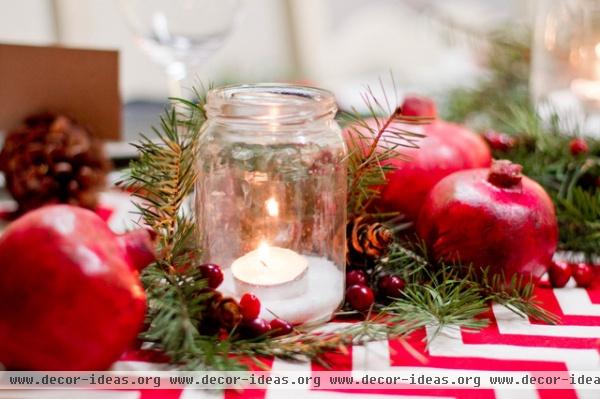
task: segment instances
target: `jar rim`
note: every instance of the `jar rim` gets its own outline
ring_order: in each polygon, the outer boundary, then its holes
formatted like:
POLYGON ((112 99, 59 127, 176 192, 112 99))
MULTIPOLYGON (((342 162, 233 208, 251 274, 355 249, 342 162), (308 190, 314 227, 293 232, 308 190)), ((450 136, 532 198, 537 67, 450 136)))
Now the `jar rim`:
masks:
POLYGON ((208 118, 226 123, 261 124, 295 125, 308 123, 324 119, 332 119, 338 110, 334 94, 321 88, 289 84, 271 83, 230 85, 212 89, 208 92, 205 107, 208 118))

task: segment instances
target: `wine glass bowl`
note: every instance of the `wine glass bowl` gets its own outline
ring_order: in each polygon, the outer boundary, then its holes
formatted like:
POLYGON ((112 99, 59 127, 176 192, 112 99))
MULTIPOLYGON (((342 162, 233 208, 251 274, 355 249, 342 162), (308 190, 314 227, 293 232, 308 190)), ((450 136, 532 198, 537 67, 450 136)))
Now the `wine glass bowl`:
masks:
POLYGON ((187 77, 189 69, 196 67, 211 57, 223 44, 229 35, 235 22, 240 4, 240 0, 120 0, 121 9, 135 37, 136 42, 142 50, 148 54, 152 60, 163 66, 170 79, 179 83, 187 77))

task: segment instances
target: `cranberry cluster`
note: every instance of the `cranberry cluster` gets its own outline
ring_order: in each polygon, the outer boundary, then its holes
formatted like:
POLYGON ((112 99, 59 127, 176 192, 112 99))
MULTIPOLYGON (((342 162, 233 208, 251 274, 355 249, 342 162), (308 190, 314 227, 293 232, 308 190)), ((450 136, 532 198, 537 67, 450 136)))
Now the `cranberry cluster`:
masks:
POLYGON ((572 263, 561 261, 553 261, 548 270, 549 281, 552 287, 560 288, 565 286, 572 276, 579 287, 586 287, 590 286, 594 278, 594 267, 586 263, 572 263))
MULTIPOLYGON (((369 310, 375 301, 375 294, 369 283, 369 278, 363 270, 356 269, 349 271, 346 275, 346 302, 352 309, 363 312, 369 310)), ((387 301, 391 298, 396 298, 400 296, 405 286, 405 281, 398 276, 390 274, 385 274, 378 277, 375 283, 377 296, 383 302, 387 301)))
POLYGON ((220 267, 214 264, 204 264, 199 266, 201 276, 207 280, 208 287, 206 292, 211 295, 207 312, 203 316, 202 332, 210 334, 218 333, 222 329, 229 331, 235 328, 243 338, 254 338, 268 335, 273 337, 290 334, 293 330, 292 324, 284 320, 277 318, 273 319, 270 323, 259 317, 261 306, 259 298, 251 293, 245 293, 238 303, 232 298, 224 297, 217 289, 223 281, 223 274, 220 267))

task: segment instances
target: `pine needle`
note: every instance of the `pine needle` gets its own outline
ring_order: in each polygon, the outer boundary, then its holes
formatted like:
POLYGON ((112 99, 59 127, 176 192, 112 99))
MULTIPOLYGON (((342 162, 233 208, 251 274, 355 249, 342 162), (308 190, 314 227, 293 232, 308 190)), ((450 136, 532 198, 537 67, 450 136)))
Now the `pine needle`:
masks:
POLYGON ((394 168, 384 162, 391 158, 403 158, 401 148, 417 148, 419 139, 424 136, 409 129, 409 125, 422 125, 430 122, 430 118, 413 117, 402 115, 402 110, 398 101, 398 96, 393 75, 389 75, 391 82, 394 87, 394 93, 393 97, 387 93, 384 82, 380 79, 379 84, 382 99, 375 95, 371 87, 367 87, 361 98, 367 111, 367 116, 353 108, 350 112, 343 112, 339 119, 348 131, 347 138, 349 142, 348 169, 348 211, 350 217, 365 213, 368 205, 379 195, 375 187, 386 183, 385 175, 394 168))

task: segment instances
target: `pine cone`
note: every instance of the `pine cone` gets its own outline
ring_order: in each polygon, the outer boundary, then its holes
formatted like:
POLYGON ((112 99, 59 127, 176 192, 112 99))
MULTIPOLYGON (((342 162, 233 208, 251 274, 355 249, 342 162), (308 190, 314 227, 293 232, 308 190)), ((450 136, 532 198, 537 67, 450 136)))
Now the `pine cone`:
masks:
POLYGON ((46 204, 55 203, 66 203, 94 209, 97 202, 98 192, 104 187, 107 173, 111 166, 110 162, 104 155, 98 142, 94 140, 84 128, 66 117, 45 114, 27 118, 24 126, 8 134, 0 155, 0 169, 5 175, 7 189, 19 205, 19 212, 23 213, 46 204))
POLYGON ((242 320, 242 316, 239 304, 232 298, 226 297, 218 301, 214 307, 214 310, 216 314, 216 318, 219 322, 221 327, 225 328, 226 330, 230 330, 238 324, 242 320))
POLYGON ((393 233, 385 226, 381 223, 375 222, 367 216, 359 216, 349 221, 347 227, 347 262, 348 266, 358 268, 371 268, 377 260, 387 254, 389 247, 394 240, 393 233))
POLYGON ((207 307, 203 310, 202 314, 199 315, 200 323, 198 327, 200 332, 205 335, 214 335, 218 333, 221 327, 218 317, 218 305, 223 299, 222 293, 210 288, 205 288, 199 292, 199 295, 211 295, 206 300, 207 307))
POLYGON ((200 321, 199 330, 203 335, 214 335, 221 331, 230 331, 241 322, 242 318, 241 310, 238 302, 234 299, 230 297, 224 297, 222 293, 214 289, 207 288, 202 290, 199 294, 204 295, 209 294, 210 296, 205 302, 207 306, 199 317, 200 321))

